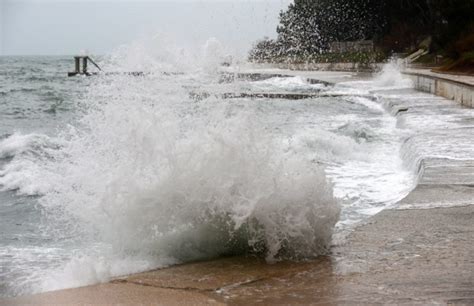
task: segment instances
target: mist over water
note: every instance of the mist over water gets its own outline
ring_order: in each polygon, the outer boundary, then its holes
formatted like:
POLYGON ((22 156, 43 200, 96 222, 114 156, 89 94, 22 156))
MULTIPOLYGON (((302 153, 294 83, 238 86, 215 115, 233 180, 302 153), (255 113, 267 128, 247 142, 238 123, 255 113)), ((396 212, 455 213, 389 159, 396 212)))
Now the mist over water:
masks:
MULTIPOLYGON (((212 38, 200 49, 191 51, 163 42, 163 38, 158 36, 123 46, 99 63, 108 71, 145 71, 147 75, 138 77, 123 75, 67 80, 56 88, 42 62, 51 63, 59 59, 34 58, 23 69, 25 74, 37 81, 20 86, 11 82, 2 89, 6 97, 1 107, 4 115, 0 144, 0 194, 6 204, 2 208, 5 221, 0 257, 2 261, 2 296, 59 289, 107 281, 112 277, 194 260, 230 255, 252 254, 265 257, 269 261, 311 259, 328 252, 334 232, 340 236, 361 221, 400 199, 414 186, 416 175, 415 170, 406 166, 399 155, 404 133, 397 126, 397 119, 387 112, 378 96, 363 96, 373 90, 385 90, 410 86, 388 71, 372 82, 343 84, 335 87, 309 84, 302 78, 274 78, 256 82, 242 81, 226 84, 220 83, 219 66, 228 54, 224 45, 212 38), (323 96, 299 101, 242 98, 224 99, 217 94, 196 100, 190 92, 216 92, 235 90, 346 93, 338 97, 323 96), (18 97, 27 97, 30 88, 35 97, 49 91, 53 98, 47 104, 57 104, 54 113, 46 112, 43 103, 25 100, 18 106, 18 97), (4 123, 16 122, 15 129, 4 123), (73 97, 63 95, 77 91, 73 97), (52 120, 54 125, 44 128, 52 120)), ((22 65, 22 59, 9 59, 1 64, 6 67, 22 65)))
POLYGON ((159 32, 179 41, 181 45, 197 47, 201 45, 211 36, 216 37, 235 53, 245 55, 253 42, 265 36, 275 37, 279 12, 287 7, 291 0, 168 0, 116 1, 102 0, 98 1, 30 0, 1 0, 0 5, 0 30, 3 26, 0 45, 3 41, 3 55, 32 55, 49 54, 53 55, 76 54, 83 50, 88 50, 94 54, 110 54, 118 45, 127 44, 138 37, 149 37, 159 32))

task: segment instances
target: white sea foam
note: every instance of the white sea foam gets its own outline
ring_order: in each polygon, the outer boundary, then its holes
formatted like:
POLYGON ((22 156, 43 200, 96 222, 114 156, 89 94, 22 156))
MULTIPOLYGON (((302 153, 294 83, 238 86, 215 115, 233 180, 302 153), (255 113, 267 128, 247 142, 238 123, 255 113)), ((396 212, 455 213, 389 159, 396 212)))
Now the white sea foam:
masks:
MULTIPOLYGON (((288 155, 278 146, 252 113, 244 110, 232 115, 228 104, 218 100, 205 102, 202 106, 195 105, 193 112, 183 114, 175 104, 155 100, 153 105, 139 101, 131 106, 127 97, 104 105, 104 110, 92 112, 83 119, 87 132, 73 136, 64 161, 60 163, 61 182, 57 182, 55 190, 41 199, 45 206, 59 206, 95 227, 107 242, 114 244, 119 249, 153 252, 176 252, 176 257, 214 256, 225 251, 225 241, 232 241, 234 233, 246 226, 247 243, 256 247, 263 242, 269 258, 277 256, 286 240, 290 245, 301 239, 297 247, 288 249, 305 256, 322 252, 330 238, 331 228, 319 228, 321 224, 335 223, 338 209, 331 197, 331 188, 326 184, 323 170, 296 155, 288 155), (187 250, 174 245, 195 244, 187 250)), ((130 84, 127 93, 133 95, 130 84)))
POLYGON ((320 89, 325 88, 325 85, 321 84, 310 84, 305 78, 298 76, 294 77, 276 77, 265 80, 255 82, 251 85, 254 87, 261 90, 272 90, 295 91, 316 91, 320 89))
POLYGON ((374 80, 374 84, 377 89, 394 89, 409 88, 413 88, 413 82, 408 78, 402 75, 401 70, 399 66, 395 61, 391 61, 383 66, 383 69, 375 76, 374 80))
POLYGON ((4 158, 13 157, 16 155, 28 152, 31 153, 36 153, 41 150, 41 146, 42 147, 50 146, 51 142, 48 136, 39 134, 27 134, 15 133, 5 138, 0 141, 0 159, 4 158))
POLYGON ((45 193, 51 189, 50 183, 42 179, 45 170, 43 167, 46 161, 56 155, 61 145, 59 141, 42 134, 27 134, 15 133, 0 141, 0 158, 12 158, 9 162, 0 169, 0 191, 7 190, 16 190, 19 194, 28 195, 40 195, 45 193))
MULTIPOLYGON (((165 44, 165 49, 155 52, 156 42, 136 43, 121 48, 103 64, 110 70, 143 71, 154 72, 146 77, 114 76, 98 76, 81 105, 87 111, 82 119, 55 137, 16 134, 0 141, 0 154, 12 159, 0 170, 0 187, 24 194, 42 196, 39 201, 48 221, 43 226, 49 239, 74 245, 58 246, 61 251, 49 250, 62 260, 56 266, 31 271, 27 283, 33 285, 36 292, 104 282, 113 277, 191 260, 251 252, 264 255, 269 261, 285 258, 308 259, 327 252, 340 212, 339 198, 345 200, 343 219, 337 226, 343 228, 379 211, 409 189, 412 177, 404 168, 398 153, 400 146, 395 120, 375 100, 349 96, 336 102, 323 100, 294 102, 276 100, 269 103, 244 99, 224 100, 212 97, 199 101, 192 100, 183 84, 215 85, 215 59, 226 52, 213 39, 202 50, 204 59, 194 62, 187 51, 165 44), (367 119, 365 113, 373 114, 374 118, 367 119)), ((321 89, 300 78, 279 78, 251 84, 272 90, 321 89)))
MULTIPOLYGON (((323 159, 332 160, 331 154, 342 154, 342 144, 334 143, 334 150, 330 150, 331 136, 324 134, 303 149, 287 135, 274 133, 275 124, 262 117, 258 104, 240 101, 209 98, 199 102, 192 100, 182 85, 194 80, 199 83, 213 82, 216 78, 213 67, 216 63, 206 63, 205 59, 195 66, 183 68, 182 53, 174 61, 172 52, 163 51, 157 55, 146 46, 137 43, 120 49, 103 65, 110 68, 117 63, 122 63, 117 69, 133 71, 147 68, 154 73, 145 77, 133 77, 125 75, 97 77, 81 107, 86 110, 85 116, 76 124, 61 132, 54 141, 46 136, 14 135, 0 142, 0 153, 12 159, 0 171, 0 187, 31 195, 41 195, 39 202, 48 219, 44 226, 51 239, 61 241, 75 237, 79 242, 58 266, 30 273, 30 283, 38 281, 32 291, 45 291, 106 281, 111 277, 145 270, 184 261, 251 252, 264 255, 268 260, 313 258, 328 251, 334 227, 339 218, 339 206, 332 194, 332 185, 327 181, 323 165, 316 163, 318 151, 325 155, 323 159), (42 148, 31 151, 38 152, 46 150, 47 154, 25 154, 35 144, 42 148), (325 148, 317 149, 318 143, 325 148)), ((210 41, 204 49, 213 58, 223 53, 216 41, 210 41)))
POLYGON ((331 93, 354 95, 368 95, 376 93, 385 92, 396 90, 410 89, 413 88, 413 82, 408 78, 404 76, 400 71, 400 67, 394 62, 389 62, 383 66, 382 70, 371 79, 369 80, 362 80, 343 82, 336 84, 335 88, 330 90, 331 93))

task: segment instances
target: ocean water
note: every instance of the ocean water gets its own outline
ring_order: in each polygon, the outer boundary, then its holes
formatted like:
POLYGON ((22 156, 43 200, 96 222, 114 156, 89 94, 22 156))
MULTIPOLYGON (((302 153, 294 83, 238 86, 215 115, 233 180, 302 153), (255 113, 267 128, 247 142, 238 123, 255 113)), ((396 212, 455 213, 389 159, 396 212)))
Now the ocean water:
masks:
MULTIPOLYGON (((66 72, 73 68, 70 57, 0 57, 0 296, 12 296, 74 287, 106 281, 113 277, 194 260, 241 254, 263 256, 269 261, 310 259, 327 253, 332 243, 339 243, 351 229, 379 211, 392 206, 417 185, 420 161, 431 152, 428 145, 406 145, 415 135, 424 135, 415 115, 406 122, 395 115, 389 106, 394 101, 418 100, 419 95, 392 65, 371 81, 355 81, 332 86, 311 84, 301 77, 281 77, 252 81, 223 82, 219 70, 219 44, 211 40, 198 55, 191 56, 175 49, 158 51, 145 45, 133 44, 99 60, 106 71, 146 71, 147 75, 136 77, 125 75, 66 78, 66 72), (307 92, 321 95, 302 100, 239 98, 223 99, 222 92, 307 92)), ((473 149, 468 146, 459 155, 473 149)), ((422 99, 434 99, 429 94, 422 99)))

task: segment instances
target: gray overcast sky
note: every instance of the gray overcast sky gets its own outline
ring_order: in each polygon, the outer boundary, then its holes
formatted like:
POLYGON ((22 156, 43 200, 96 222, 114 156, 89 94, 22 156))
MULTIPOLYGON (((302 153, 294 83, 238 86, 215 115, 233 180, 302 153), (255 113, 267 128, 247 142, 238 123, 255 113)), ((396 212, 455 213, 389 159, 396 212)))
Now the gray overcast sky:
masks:
POLYGON ((92 53, 101 54, 109 52, 118 46, 144 36, 159 33, 168 37, 183 46, 195 46, 203 44, 209 37, 215 37, 231 50, 242 53, 249 48, 254 41, 265 36, 275 37, 279 11, 287 7, 292 0, 145 0, 138 1, 84 0, 0 0, 0 52, 5 55, 37 55, 41 54, 56 55, 76 54, 82 50, 87 50, 92 53))

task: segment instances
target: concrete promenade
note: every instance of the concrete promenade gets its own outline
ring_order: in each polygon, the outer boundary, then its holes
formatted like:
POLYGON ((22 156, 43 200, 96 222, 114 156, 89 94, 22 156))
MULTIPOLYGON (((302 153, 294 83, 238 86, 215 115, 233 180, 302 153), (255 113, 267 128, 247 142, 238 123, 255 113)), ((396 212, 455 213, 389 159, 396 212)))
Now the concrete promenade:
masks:
MULTIPOLYGON (((418 186, 404 199, 391 209, 385 210, 358 227, 344 241, 336 242, 330 255, 321 257, 313 261, 297 263, 285 262, 270 265, 257 258, 234 257, 181 265, 159 270, 118 278, 108 283, 75 289, 71 289, 0 301, 0 305, 56 305, 105 305, 109 304, 136 305, 247 305, 251 304, 272 305, 276 304, 295 305, 376 305, 385 304, 408 305, 474 305, 474 154, 471 161, 464 161, 460 167, 455 160, 440 167, 438 160, 425 160, 421 163, 422 171, 418 186)), ((321 72, 302 72, 302 76, 330 83, 353 79, 354 75, 339 73, 328 73, 321 77, 321 72)), ((398 108, 408 108, 414 112, 426 111, 424 102, 412 101, 401 101, 390 104, 394 114, 398 108)), ((461 106, 441 98, 445 113, 450 108, 459 110, 461 106)), ((466 121, 466 128, 474 130, 471 124, 466 121)))
POLYGON ((418 90, 430 93, 450 99, 455 101, 466 107, 474 108, 474 76, 458 75, 433 72, 429 69, 407 69, 402 72, 413 80, 415 88, 418 90))
MULTIPOLYGON (((467 107, 474 108, 474 76, 439 73, 431 71, 431 69, 417 69, 407 68, 401 72, 414 82, 415 89, 453 100, 462 105, 467 107)), ((349 81, 358 80, 368 80, 372 78, 373 74, 370 70, 363 70, 359 73, 357 68, 353 68, 347 67, 346 71, 325 71, 323 68, 315 70, 299 70, 292 66, 292 69, 286 68, 276 68, 263 66, 260 68, 245 68, 239 71, 228 70, 229 75, 236 73, 237 77, 247 78, 248 77, 254 78, 271 77, 280 77, 297 76, 305 78, 310 82, 319 83, 332 84, 349 81)), ((372 71, 380 70, 383 66, 381 63, 372 67, 372 71)))
POLYGON ((258 68, 250 67, 242 67, 238 69, 229 68, 221 70, 225 80, 244 79, 255 80, 266 79, 274 77, 300 77, 305 79, 311 83, 320 83, 329 85, 333 85, 337 83, 359 80, 368 80, 372 79, 373 75, 371 72, 341 71, 306 70, 282 69, 269 66, 256 67, 258 68))
POLYGON ((98 305, 112 304, 143 305, 197 305, 212 304, 246 305, 255 304, 270 305, 275 304, 350 305, 354 304, 457 305, 474 305, 474 246, 472 242, 474 235, 474 205, 461 207, 430 209, 400 210, 385 210, 357 229, 346 243, 333 248, 333 255, 310 262, 300 263, 286 262, 270 265, 259 259, 238 257, 184 265, 122 278, 105 284, 66 290, 2 301, 2 305, 53 305, 81 304, 98 305))

